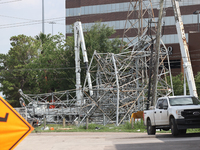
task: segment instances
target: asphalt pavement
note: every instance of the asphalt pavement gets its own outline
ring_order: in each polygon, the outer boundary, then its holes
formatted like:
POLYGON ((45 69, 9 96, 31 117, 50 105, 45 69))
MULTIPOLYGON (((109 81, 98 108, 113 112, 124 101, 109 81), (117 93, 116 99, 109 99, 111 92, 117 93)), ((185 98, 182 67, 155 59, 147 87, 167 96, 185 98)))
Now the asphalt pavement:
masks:
POLYGON ((166 150, 170 149, 177 150, 200 150, 200 134, 188 134, 184 136, 174 137, 169 133, 157 133, 159 134, 149 136, 147 133, 140 133, 110 132, 66 132, 58 133, 52 132, 54 133, 32 133, 25 138, 14 150, 166 150))

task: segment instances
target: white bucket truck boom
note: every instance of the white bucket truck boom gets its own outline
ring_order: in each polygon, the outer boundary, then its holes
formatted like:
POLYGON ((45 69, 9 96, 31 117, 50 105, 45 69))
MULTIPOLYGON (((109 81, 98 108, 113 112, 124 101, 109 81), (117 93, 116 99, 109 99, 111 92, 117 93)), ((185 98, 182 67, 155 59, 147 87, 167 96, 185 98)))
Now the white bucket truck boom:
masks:
POLYGON ((188 84, 190 95, 197 97, 198 97, 195 83, 194 78, 192 67, 191 63, 190 58, 188 47, 185 34, 184 28, 182 20, 179 6, 179 2, 175 0, 172 0, 172 5, 174 12, 175 21, 176 25, 177 33, 179 41, 181 53, 184 67, 184 72, 186 76, 188 84))
POLYGON ((81 105, 81 101, 83 96, 81 88, 81 75, 80 58, 80 44, 82 50, 83 58, 86 68, 86 74, 88 82, 90 96, 94 95, 93 94, 91 78, 90 73, 88 69, 88 61, 87 52, 86 48, 85 43, 83 32, 82 26, 81 22, 78 21, 74 23, 74 38, 75 48, 74 46, 75 54, 75 63, 76 71, 75 69, 76 75, 76 91, 77 101, 77 105, 81 105))

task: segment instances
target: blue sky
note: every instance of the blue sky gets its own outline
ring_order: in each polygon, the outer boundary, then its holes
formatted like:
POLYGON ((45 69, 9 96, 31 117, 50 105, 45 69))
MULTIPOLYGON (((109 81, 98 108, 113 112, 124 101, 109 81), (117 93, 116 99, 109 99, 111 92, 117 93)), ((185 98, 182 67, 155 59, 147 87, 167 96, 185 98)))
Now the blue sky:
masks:
MULTIPOLYGON (((34 36, 39 34, 42 30, 42 0, 0 0, 0 49, 0 53, 7 54, 10 48, 10 37, 21 34, 34 37, 34 36)), ((52 34, 52 24, 49 24, 49 22, 53 22, 57 23, 53 25, 53 34, 57 34, 59 32, 65 34, 65 0, 44 0, 44 10, 45 26, 44 33, 47 34, 52 34)))

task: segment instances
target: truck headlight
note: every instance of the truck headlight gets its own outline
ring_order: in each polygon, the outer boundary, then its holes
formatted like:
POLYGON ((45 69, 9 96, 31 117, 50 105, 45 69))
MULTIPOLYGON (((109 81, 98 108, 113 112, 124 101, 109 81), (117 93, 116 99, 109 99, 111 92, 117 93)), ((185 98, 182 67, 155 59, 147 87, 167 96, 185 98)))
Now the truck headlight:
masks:
POLYGON ((176 110, 176 113, 178 117, 178 119, 183 118, 181 115, 181 112, 184 110, 176 110))

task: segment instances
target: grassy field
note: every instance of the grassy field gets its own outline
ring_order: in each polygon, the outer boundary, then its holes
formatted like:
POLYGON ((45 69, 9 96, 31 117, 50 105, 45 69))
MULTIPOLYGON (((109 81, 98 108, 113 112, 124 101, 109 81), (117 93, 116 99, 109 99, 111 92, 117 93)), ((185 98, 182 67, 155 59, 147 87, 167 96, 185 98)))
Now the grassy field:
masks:
POLYGON ((48 124, 45 126, 49 128, 49 130, 43 130, 44 126, 45 125, 42 125, 38 127, 37 126, 33 132, 146 132, 145 125, 144 127, 143 122, 137 122, 134 124, 134 128, 132 129, 131 123, 127 122, 121 125, 117 126, 114 124, 108 124, 104 126, 103 125, 95 124, 90 124, 88 125, 88 129, 86 129, 86 125, 79 126, 71 125, 67 125, 64 127, 60 124, 48 124), (53 126, 54 130, 50 130, 53 126))
POLYGON ((38 127, 37 126, 33 132, 33 133, 36 132, 145 132, 146 134, 146 128, 143 123, 143 121, 139 122, 134 123, 134 125, 133 129, 131 123, 127 122, 118 126, 117 126, 114 124, 108 124, 104 126, 103 125, 95 124, 90 124, 88 125, 88 129, 86 129, 86 125, 79 126, 71 125, 67 125, 64 127, 60 124, 48 124, 47 123, 46 128, 50 128, 48 130, 44 130, 44 125, 42 125, 38 127), (55 130, 50 130, 52 128, 55 130))
MULTIPOLYGON (((43 132, 135 132, 146 133, 146 126, 144 126, 143 121, 138 122, 134 123, 134 127, 133 129, 130 122, 127 122, 118 126, 117 126, 114 124, 108 124, 104 126, 103 125, 95 124, 89 124, 87 130, 85 125, 81 126, 69 125, 71 124, 69 124, 64 127, 60 124, 47 124, 46 127, 47 130, 44 130, 44 125, 42 125, 34 128, 36 129, 32 132, 34 133, 43 132), (52 129, 53 127, 53 130, 49 130, 52 129)), ((200 129, 189 129, 188 128, 187 133, 200 133, 200 129)), ((171 133, 171 131, 163 131, 157 130, 156 133, 171 133)))

